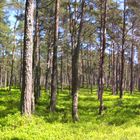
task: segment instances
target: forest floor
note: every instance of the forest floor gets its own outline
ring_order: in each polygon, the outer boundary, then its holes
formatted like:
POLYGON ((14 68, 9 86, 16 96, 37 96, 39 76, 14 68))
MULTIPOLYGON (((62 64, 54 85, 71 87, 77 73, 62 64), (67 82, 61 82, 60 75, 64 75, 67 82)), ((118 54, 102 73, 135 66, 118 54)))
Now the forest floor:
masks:
POLYGON ((49 113, 49 96, 44 92, 43 92, 40 100, 36 108, 36 112, 30 117, 21 117, 19 109, 20 107, 20 91, 17 89, 12 89, 12 93, 10 95, 8 92, 1 89, 0 92, 0 140, 7 140, 9 139, 14 140, 140 140, 140 93, 137 92, 133 95, 125 94, 124 99, 120 100, 118 95, 116 96, 111 95, 111 92, 107 91, 104 94, 104 100, 105 110, 101 116, 98 115, 98 110, 99 102, 97 101, 96 90, 92 94, 86 89, 81 89, 79 95, 79 113, 80 121, 76 123, 73 123, 71 117, 71 98, 69 92, 65 90, 65 91, 58 93, 57 108, 55 114, 49 113))

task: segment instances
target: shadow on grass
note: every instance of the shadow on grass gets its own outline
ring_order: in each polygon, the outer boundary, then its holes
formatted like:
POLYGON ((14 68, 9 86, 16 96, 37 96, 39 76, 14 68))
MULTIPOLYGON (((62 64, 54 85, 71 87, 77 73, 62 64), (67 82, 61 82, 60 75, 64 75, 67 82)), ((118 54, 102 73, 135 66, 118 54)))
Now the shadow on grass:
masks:
POLYGON ((68 115, 70 112, 71 106, 70 102, 70 98, 71 98, 69 93, 65 91, 63 93, 58 95, 57 98, 57 102, 56 111, 52 113, 51 114, 50 109, 49 102, 50 104, 49 97, 49 96, 45 94, 43 96, 40 100, 36 107, 35 115, 39 116, 43 116, 44 120, 49 123, 58 122, 66 123, 67 122, 71 120, 71 115, 69 118, 68 115))
POLYGON ((6 91, 0 90, 0 118, 6 117, 7 115, 17 113, 15 112, 19 110, 19 95, 18 97, 19 92, 13 92, 10 94, 6 91))
POLYGON ((22 139, 17 137, 13 137, 13 138, 10 139, 13 140, 24 140, 26 139, 22 139))
MULTIPOLYGON (((103 115, 99 116, 98 113, 98 109, 99 103, 97 99, 97 96, 93 94, 89 94, 85 89, 83 93, 82 94, 82 89, 79 95, 79 103, 78 108, 79 112, 80 122, 83 122, 106 123, 109 125, 114 125, 119 126, 131 121, 138 117, 140 114, 140 99, 139 101, 140 96, 139 94, 128 96, 128 95, 123 97, 125 98, 121 100, 116 97, 112 96, 114 95, 109 95, 109 92, 106 93, 104 97, 104 104, 106 108, 103 112, 103 115)), ((49 123, 58 122, 66 123, 71 122, 72 122, 71 115, 71 97, 69 93, 69 91, 65 91, 61 93, 60 92, 57 98, 57 105, 56 112, 52 113, 50 113, 49 108, 49 95, 47 95, 44 91, 37 106, 36 107, 35 115, 43 117, 44 120, 49 123)), ((2 118, 8 115, 8 114, 12 114, 16 113, 19 109, 19 97, 18 92, 14 91, 10 96, 5 90, 0 93, 0 107, 4 109, 0 109, 0 118, 2 118)))
MULTIPOLYGON (((97 99, 96 95, 86 93, 85 91, 79 98, 79 103, 78 108, 79 112, 80 122, 91 122, 106 123, 109 125, 114 125, 119 126, 124 124, 134 119, 139 115, 140 115, 140 105, 139 98, 140 96, 136 95, 136 98, 134 94, 135 99, 133 96, 132 96, 128 98, 123 98, 125 99, 121 100, 117 97, 112 96, 107 94, 105 95, 104 104, 106 108, 103 112, 103 115, 98 115, 98 109, 99 103, 97 99)), ((71 116, 71 96, 66 92, 62 92, 64 93, 59 94, 56 111, 55 113, 50 113, 49 110, 49 102, 48 97, 46 100, 42 100, 38 106, 37 105, 37 109, 36 114, 39 116, 43 116, 45 120, 46 121, 51 123, 56 122, 70 122, 72 121, 71 116)))
POLYGON ((14 114, 15 112, 19 110, 19 102, 14 102, 11 104, 10 100, 9 103, 8 101, 6 105, 3 106, 7 109, 1 110, 0 111, 0 118, 6 117, 6 116, 10 114, 14 114), (8 104, 10 105, 7 105, 8 104))

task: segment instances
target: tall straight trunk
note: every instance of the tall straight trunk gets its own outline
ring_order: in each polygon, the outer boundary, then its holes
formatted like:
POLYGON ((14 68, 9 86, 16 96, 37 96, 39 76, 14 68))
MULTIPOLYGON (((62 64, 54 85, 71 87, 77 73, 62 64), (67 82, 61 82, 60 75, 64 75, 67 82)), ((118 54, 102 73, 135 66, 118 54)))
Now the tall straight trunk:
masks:
POLYGON ((75 47, 74 49, 73 47, 72 58, 72 117, 74 122, 77 121, 78 121, 78 93, 79 81, 78 77, 79 61, 79 57, 81 42, 80 44, 81 38, 81 34, 83 25, 83 21, 84 9, 85 2, 86 1, 82 0, 81 11, 81 18, 80 22, 79 27, 77 38, 77 43, 75 47))
POLYGON ((5 56, 4 51, 5 53, 5 46, 2 45, 2 51, 0 51, 2 53, 0 54, 2 57, 2 64, 4 65, 0 65, 1 69, 0 67, 0 73, 1 71, 0 75, 0 79, 1 87, 5 86, 4 85, 3 81, 4 79, 4 68, 6 67, 4 63, 5 56))
POLYGON ((50 42, 48 42, 48 46, 47 57, 47 62, 46 71, 45 84, 45 89, 47 93, 49 88, 49 87, 48 83, 49 85, 49 75, 51 71, 51 60, 52 58, 51 51, 52 53, 51 48, 52 47, 50 42))
POLYGON ((107 82, 107 88, 111 87, 110 86, 111 74, 111 51, 109 49, 109 57, 108 55, 109 59, 108 69, 107 82))
POLYGON ((20 80, 19 78, 20 86, 21 91, 22 89, 22 77, 23 63, 23 42, 21 41, 20 55, 20 71, 19 76, 20 80))
POLYGON ((115 76, 116 77, 115 80, 116 90, 116 94, 118 94, 119 88, 119 81, 120 69, 119 64, 120 66, 119 59, 119 55, 120 57, 119 52, 117 52, 116 59, 115 64, 116 62, 116 67, 115 71, 116 69, 115 76))
POLYGON ((101 83, 100 79, 100 75, 101 77, 100 72, 100 67, 101 63, 100 65, 101 58, 102 46, 102 34, 103 24, 102 20, 103 21, 102 9, 103 10, 102 4, 102 0, 100 0, 100 6, 101 4, 100 11, 100 15, 101 13, 100 18, 100 45, 99 52, 100 56, 99 60, 100 58, 99 63, 99 68, 98 72, 99 70, 98 79, 98 101, 100 97, 100 91, 101 93, 100 88, 100 81, 101 83))
POLYGON ((52 58, 51 51, 52 53, 51 48, 52 47, 50 42, 48 42, 48 46, 47 57, 47 61, 46 72, 45 76, 46 74, 45 79, 45 88, 46 92, 48 92, 49 86, 49 75, 51 71, 51 60, 52 58))
MULTIPOLYGON (((84 87, 85 80, 84 69, 84 62, 83 58, 81 58, 82 60, 81 61, 82 67, 81 65, 82 69, 82 83, 81 84, 83 89, 84 87)), ((82 57, 83 57, 83 54, 84 56, 82 49, 81 52, 82 57)))
MULTIPOLYGON (((74 15, 70 12, 72 11, 71 4, 71 0, 69 0, 68 4, 69 14, 69 26, 70 38, 71 42, 70 40, 71 44, 71 58, 72 60, 72 55, 74 47, 74 38, 73 40, 74 36, 74 32, 73 21, 72 16, 74 15)), ((72 73, 72 68, 70 69, 69 65, 69 61, 67 57, 67 74, 69 85, 69 93, 71 94, 72 83, 71 85, 72 81, 72 74, 69 73, 72 73)), ((75 8, 74 11, 75 13, 75 8)))
POLYGON ((7 70, 5 66, 5 74, 4 85, 5 89, 7 86, 7 70))
POLYGON ((71 78, 72 80, 71 75, 70 72, 71 74, 71 72, 69 64, 69 60, 67 56, 67 76, 68 86, 69 94, 71 94, 71 78))
POLYGON ((54 33, 54 42, 53 46, 54 44, 53 49, 53 61, 52 70, 51 85, 51 91, 50 106, 50 111, 53 112, 55 111, 56 107, 56 103, 57 87, 57 56, 58 40, 58 34, 59 20, 59 16, 60 4, 60 0, 56 0, 55 5, 55 25, 54 30, 55 28, 54 33))
POLYGON ((138 48, 138 73, 137 71, 138 75, 138 90, 140 93, 140 48, 138 48))
POLYGON ((98 88, 99 102, 100 102, 99 109, 99 113, 101 116, 103 109, 103 99, 104 83, 104 79, 103 81, 104 75, 104 67, 103 69, 104 63, 105 52, 106 44, 106 32, 105 34, 106 28, 106 8, 107 0, 103 1, 104 0, 101 0, 101 22, 102 26, 101 39, 102 42, 100 55, 99 70, 99 76, 98 85, 99 83, 98 88))
POLYGON ((8 75, 10 75, 8 70, 7 72, 7 85, 8 87, 10 82, 9 78, 10 76, 8 75))
POLYGON ((124 59, 125 47, 125 36, 126 24, 125 26, 126 22, 126 0, 124 0, 124 4, 123 17, 123 22, 122 35, 122 39, 121 54, 121 63, 120 78, 120 90, 119 88, 120 92, 120 98, 124 97, 123 96, 124 84, 124 61, 125 57, 124 59))
POLYGON ((125 62, 124 71, 124 90, 128 91, 127 90, 128 87, 129 89, 129 84, 127 84, 128 73, 127 68, 128 67, 126 63, 125 62))
POLYGON ((116 71, 115 64, 115 56, 114 43, 112 43, 112 50, 113 48, 112 53, 112 94, 115 95, 116 93, 116 84, 115 83, 116 77, 115 73, 116 75, 115 69, 116 71))
POLYGON ((31 115, 32 112, 34 108, 34 101, 32 89, 32 62, 33 44, 33 22, 34 4, 34 0, 27 0, 26 2, 25 13, 25 17, 24 34, 24 43, 23 60, 23 75, 22 80, 23 78, 22 85, 21 103, 21 113, 24 115, 31 115))
MULTIPOLYGON (((47 38, 48 36, 47 49, 47 55, 46 62, 47 64, 46 65, 45 80, 45 89, 47 93, 48 93, 48 92, 50 88, 49 83, 50 83, 49 79, 51 74, 52 68, 51 70, 52 64, 52 56, 53 42, 53 37, 52 33, 53 35, 53 29, 52 31, 53 27, 52 23, 51 25, 52 21, 51 19, 49 22, 50 27, 49 25, 48 33, 47 38)), ((55 14, 54 13, 52 8, 50 11, 50 13, 49 17, 51 17, 55 14)))
MULTIPOLYGON (((93 65, 92 60, 93 56, 90 50, 90 78, 89 76, 90 80, 90 92, 92 95, 93 89, 93 81, 95 73, 93 67, 93 65)), ((89 49, 92 50, 92 47, 89 49)))
POLYGON ((34 84, 33 88, 34 86, 34 91, 35 103, 37 103, 39 99, 40 95, 40 37, 39 33, 40 35, 39 28, 39 17, 38 13, 39 5, 39 0, 36 0, 36 15, 35 19, 36 17, 35 28, 35 40, 34 44, 33 57, 34 55, 33 60, 33 69, 34 73, 33 78, 34 76, 33 80, 34 78, 34 84))
POLYGON ((61 90, 62 92, 63 90, 63 54, 61 54, 61 65, 60 78, 61 90))
POLYGON ((134 69, 134 48, 133 35, 134 30, 132 27, 132 39, 131 52, 131 56, 130 69, 130 93, 132 94, 133 93, 134 85, 134 71, 133 73, 134 69))
POLYGON ((14 27, 14 46, 12 52, 12 58, 11 71, 10 79, 9 92, 11 92, 11 88, 13 85, 13 76, 14 66, 14 62, 15 60, 14 61, 15 57, 16 41, 16 29, 17 21, 19 20, 16 20, 14 27))

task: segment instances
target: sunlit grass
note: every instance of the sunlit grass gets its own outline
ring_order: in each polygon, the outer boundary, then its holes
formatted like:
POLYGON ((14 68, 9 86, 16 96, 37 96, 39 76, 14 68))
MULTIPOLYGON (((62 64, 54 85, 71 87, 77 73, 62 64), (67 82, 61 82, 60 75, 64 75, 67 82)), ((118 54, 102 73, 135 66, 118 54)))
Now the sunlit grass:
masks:
POLYGON ((120 100, 118 95, 112 96, 110 91, 105 91, 104 96, 104 103, 105 109, 100 117, 98 114, 98 108, 99 104, 96 93, 96 89, 93 90, 93 93, 86 89, 81 89, 79 93, 79 115, 80 121, 76 123, 73 123, 71 117, 71 97, 67 89, 62 92, 59 91, 57 98, 57 108, 55 113, 49 113, 49 95, 42 91, 42 95, 36 109, 35 113, 30 117, 21 117, 19 109, 20 105, 20 91, 17 89, 12 89, 12 93, 10 95, 6 89, 1 89, 0 92, 0 139, 11 139, 15 140, 19 139, 20 140, 24 139, 27 140, 60 140, 140 140, 140 93, 137 92, 130 96, 127 92, 122 100, 120 100))

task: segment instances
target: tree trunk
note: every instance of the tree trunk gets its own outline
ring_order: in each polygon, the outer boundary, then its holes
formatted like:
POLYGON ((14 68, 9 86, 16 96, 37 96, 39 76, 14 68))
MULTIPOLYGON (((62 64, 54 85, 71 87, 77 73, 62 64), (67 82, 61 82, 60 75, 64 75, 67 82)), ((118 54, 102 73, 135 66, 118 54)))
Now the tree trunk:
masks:
POLYGON ((21 76, 19 76, 20 80, 19 78, 20 86, 21 91, 22 89, 22 79, 23 65, 23 42, 21 40, 21 44, 20 55, 20 63, 21 67, 20 65, 20 71, 19 75, 21 76))
MULTIPOLYGON (((61 90, 62 92, 63 90, 63 54, 61 54, 61 65, 60 78, 61 90)), ((62 51, 62 53, 63 53, 63 52, 62 51)))
POLYGON ((84 8, 85 2, 86 1, 82 0, 81 11, 81 18, 80 22, 79 27, 77 38, 77 43, 75 47, 74 49, 73 47, 72 58, 72 117, 74 122, 77 121, 78 121, 78 93, 79 81, 78 76, 79 60, 79 56, 81 43, 80 42, 83 23, 84 8))
POLYGON ((22 86, 21 103, 21 113, 24 115, 31 115, 32 112, 34 108, 33 100, 34 101, 33 97, 32 86, 32 66, 33 42, 33 20, 34 4, 34 0, 27 0, 26 2, 25 13, 25 17, 24 34, 24 44, 23 61, 23 77, 22 86))
POLYGON ((99 113, 101 116, 103 109, 103 99, 104 83, 104 69, 103 71, 104 67, 103 69, 104 61, 104 57, 106 45, 106 32, 105 34, 106 28, 106 8, 107 0, 103 1, 101 0, 101 30, 102 30, 101 35, 101 42, 102 42, 100 55, 99 70, 99 76, 98 85, 99 83, 98 88, 98 92, 100 104, 99 107, 99 113), (102 11, 103 11, 105 12, 102 13, 102 11))
POLYGON ((11 88, 13 85, 13 75, 14 67, 14 63, 15 59, 14 61, 15 57, 14 59, 15 55, 16 43, 16 31, 17 19, 14 26, 14 46, 12 52, 12 59, 11 70, 10 83, 9 88, 9 92, 11 92, 11 88))
MULTIPOLYGON (((133 93, 134 85, 134 79, 133 81, 134 77, 133 72, 134 71, 133 66, 134 68, 134 50, 133 37, 132 39, 131 52, 131 58, 130 71, 130 93, 132 94, 133 93)), ((132 37, 133 35, 133 28, 132 30, 132 37)))
POLYGON ((60 0, 56 0, 55 7, 55 25, 54 38, 54 42, 53 46, 54 44, 53 51, 53 61, 52 70, 51 85, 51 92, 50 107, 50 111, 53 112, 55 111, 56 107, 56 103, 57 87, 57 56, 58 40, 58 34, 59 20, 59 16, 60 4, 60 0))
POLYGON ((124 85, 124 63, 125 57, 124 59, 125 47, 124 49, 125 45, 124 47, 125 43, 125 32, 126 28, 125 30, 126 26, 125 23, 126 25, 125 21, 126 23, 126 4, 125 0, 124 0, 124 4, 123 19, 123 27, 122 32, 123 30, 122 35, 122 41, 121 56, 121 63, 120 78, 120 97, 121 99, 123 95, 124 85))
POLYGON ((34 85, 33 88, 34 86, 34 91, 35 103, 37 103, 39 99, 40 95, 40 37, 39 32, 40 34, 39 29, 39 17, 38 13, 39 5, 39 0, 36 0, 36 16, 35 31, 35 40, 33 54, 34 58, 33 56, 33 66, 34 76, 33 74, 34 78, 33 77, 34 81, 34 85))
POLYGON ((112 94, 115 95, 116 93, 116 86, 115 82, 116 78, 116 74, 115 69, 116 71, 115 64, 115 56, 114 43, 112 43, 112 50, 113 48, 112 53, 112 94))
POLYGON ((140 93, 140 48, 138 48, 138 90, 140 93))

